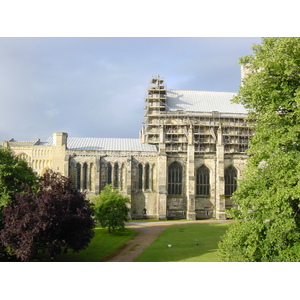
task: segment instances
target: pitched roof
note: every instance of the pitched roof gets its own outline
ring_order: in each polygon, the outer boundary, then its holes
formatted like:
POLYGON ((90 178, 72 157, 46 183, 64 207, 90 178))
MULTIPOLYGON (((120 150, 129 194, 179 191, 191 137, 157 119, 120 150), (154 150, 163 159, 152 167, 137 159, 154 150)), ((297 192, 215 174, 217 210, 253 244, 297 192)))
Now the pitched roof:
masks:
POLYGON ((68 138, 67 145, 68 149, 94 150, 102 150, 125 151, 157 151, 156 147, 152 145, 148 144, 143 144, 140 139, 122 138, 68 138))
POLYGON ((240 104, 232 103, 231 101, 236 94, 237 93, 225 92, 197 91, 187 90, 177 90, 171 89, 167 91, 167 111, 173 111, 180 110, 196 112, 212 112, 216 111, 222 113, 228 113, 247 114, 247 110, 240 104))
MULTIPOLYGON (((156 146, 142 143, 140 139, 126 138, 87 138, 71 137, 67 137, 67 148, 74 150, 99 150, 122 151, 137 151, 148 152, 157 151, 156 146)), ((52 145, 53 141, 52 136, 43 145, 52 145)))

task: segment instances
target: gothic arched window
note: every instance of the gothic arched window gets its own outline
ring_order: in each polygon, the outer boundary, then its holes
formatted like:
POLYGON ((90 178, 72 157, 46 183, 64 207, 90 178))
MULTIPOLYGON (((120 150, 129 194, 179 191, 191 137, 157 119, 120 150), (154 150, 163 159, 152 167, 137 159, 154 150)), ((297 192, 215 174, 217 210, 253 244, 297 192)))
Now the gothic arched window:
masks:
POLYGON ((112 184, 112 166, 109 162, 107 165, 107 184, 112 184))
POLYGON ((150 189, 150 169, 149 164, 146 164, 145 169, 145 189, 150 189))
POLYGON ((206 166, 202 165, 204 166, 199 167, 196 174, 196 194, 200 196, 209 196, 210 194, 210 185, 209 174, 209 170, 206 166))
POLYGON ((87 189, 88 187, 88 167, 86 163, 84 163, 83 168, 83 189, 87 189))
POLYGON ((237 183, 236 179, 237 175, 237 170, 232 166, 231 166, 226 169, 225 170, 224 178, 225 180, 225 195, 228 196, 232 196, 232 194, 236 191, 237 187, 237 183))
POLYGON ((80 163, 77 163, 76 166, 76 185, 78 190, 80 190, 81 186, 81 167, 80 163))
POLYGON ((119 173, 119 167, 117 163, 115 163, 114 168, 114 187, 118 188, 119 182, 119 177, 118 179, 119 173))
POLYGON ((27 161, 30 165, 31 157, 30 156, 23 152, 17 155, 18 159, 27 161))
POLYGON ((171 195, 181 195, 182 193, 182 167, 179 163, 175 162, 169 166, 168 173, 168 194, 171 195))
POLYGON ((143 168, 142 164, 139 164, 138 167, 138 189, 143 189, 143 168))

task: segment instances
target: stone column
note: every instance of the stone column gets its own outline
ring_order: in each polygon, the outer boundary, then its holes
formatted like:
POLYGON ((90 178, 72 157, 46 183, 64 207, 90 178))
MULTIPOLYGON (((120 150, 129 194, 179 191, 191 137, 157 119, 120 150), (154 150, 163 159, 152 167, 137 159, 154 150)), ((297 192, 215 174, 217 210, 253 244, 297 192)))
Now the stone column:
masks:
POLYGON ((131 196, 132 188, 132 164, 133 166, 132 161, 132 155, 131 157, 127 159, 127 169, 126 173, 127 171, 126 178, 126 192, 128 196, 131 196))
POLYGON ((157 171, 158 187, 158 200, 157 198, 158 203, 157 208, 158 206, 158 211, 157 215, 159 220, 163 220, 167 219, 167 160, 166 149, 164 141, 164 130, 163 125, 160 129, 160 141, 159 146, 158 167, 157 171))
POLYGON ((118 186, 117 187, 120 192, 121 190, 121 184, 122 186, 121 181, 121 177, 122 179, 121 173, 122 171, 121 164, 118 163, 118 186))
MULTIPOLYGON (((132 196, 132 164, 132 156, 131 156, 127 159, 127 163, 126 168, 127 166, 126 173, 125 183, 126 189, 125 187, 127 196, 130 200, 131 202, 132 196)), ((131 220, 131 203, 129 203, 128 206, 130 210, 129 213, 129 217, 131 220)))
POLYGON ((196 220, 195 205, 195 166, 194 155, 195 151, 193 133, 192 127, 190 127, 188 133, 188 138, 187 159, 187 170, 186 174, 187 190, 187 220, 196 220))
POLYGON ((219 127, 217 134, 218 135, 216 149, 216 203, 216 219, 220 219, 222 220, 226 219, 225 207, 224 182, 224 145, 223 140, 222 129, 223 128, 219 127))
POLYGON ((146 165, 144 164, 142 164, 142 171, 143 169, 142 173, 143 171, 142 176, 142 190, 145 191, 146 189, 146 165))
POLYGON ((100 174, 101 170, 101 155, 99 158, 95 157, 95 159, 94 164, 95 162, 94 169, 94 177, 91 179, 94 180, 94 188, 95 194, 101 193, 100 192, 101 181, 100 177, 101 178, 100 174))
POLYGON ((69 165, 68 167, 69 162, 69 158, 66 153, 67 146, 67 142, 68 134, 66 133, 60 132, 57 132, 53 133, 53 143, 52 147, 53 151, 52 167, 53 171, 58 172, 65 176, 69 176, 69 165))
POLYGON ((112 187, 115 187, 115 163, 113 163, 115 162, 111 163, 112 168, 111 175, 111 181, 112 187))
POLYGON ((88 163, 86 163, 86 173, 85 177, 86 175, 85 181, 86 179, 86 189, 89 190, 90 190, 90 175, 89 177, 90 171, 90 164, 88 163))
POLYGON ((156 168, 155 168, 154 164, 150 164, 152 165, 149 165, 150 170, 149 173, 149 187, 151 192, 153 192, 154 189, 155 191, 155 185, 153 185, 158 183, 154 183, 154 178, 155 178, 154 174, 155 174, 154 172, 158 169, 156 168))

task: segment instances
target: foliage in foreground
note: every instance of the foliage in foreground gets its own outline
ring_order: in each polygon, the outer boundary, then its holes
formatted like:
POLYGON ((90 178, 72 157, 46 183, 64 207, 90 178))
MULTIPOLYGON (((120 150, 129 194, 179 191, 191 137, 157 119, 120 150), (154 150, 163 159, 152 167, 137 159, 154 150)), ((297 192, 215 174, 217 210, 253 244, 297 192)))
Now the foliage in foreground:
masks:
MULTIPOLYGON (((26 185, 34 188, 37 184, 38 179, 31 168, 28 165, 26 161, 18 158, 13 155, 9 148, 0 148, 0 233, 4 226, 4 219, 2 211, 5 206, 11 202, 15 201, 14 194, 23 192, 23 186, 26 185)), ((5 248, 0 239, 0 260, 9 260, 9 255, 5 248)))
POLYGON ((114 188, 110 185, 106 185, 99 195, 93 199, 95 206, 94 211, 96 220, 100 223, 102 227, 106 228, 107 226, 109 232, 117 230, 124 230, 125 226, 125 223, 128 219, 128 214, 130 210, 127 205, 130 202, 128 198, 120 194, 116 188, 114 188))
POLYGON ((243 57, 240 62, 251 71, 240 89, 236 100, 244 105, 251 111, 250 118, 255 120, 254 129, 255 133, 250 143, 249 153, 251 157, 248 162, 246 172, 234 196, 237 207, 229 212, 229 216, 233 217, 236 221, 229 229, 223 238, 223 242, 219 244, 219 256, 224 261, 300 261, 300 143, 300 38, 264 38, 261 45, 253 46, 253 55, 243 57))
POLYGON ((36 185, 38 179, 31 168, 30 168, 25 160, 22 160, 15 156, 11 153, 10 149, 6 148, 0 148, 0 207, 3 207, 11 201, 13 201, 13 197, 15 193, 20 193, 22 190, 24 184, 32 187, 36 185))
POLYGON ((91 203, 85 199, 85 195, 72 186, 71 180, 57 173, 49 171, 40 178, 37 191, 28 186, 24 192, 15 195, 15 202, 11 202, 3 209, 4 219, 4 227, 1 233, 0 238, 3 244, 22 261, 27 261, 31 260, 39 253, 43 253, 53 258, 57 255, 70 249, 78 251, 87 247, 94 234, 94 228, 93 211, 91 203))

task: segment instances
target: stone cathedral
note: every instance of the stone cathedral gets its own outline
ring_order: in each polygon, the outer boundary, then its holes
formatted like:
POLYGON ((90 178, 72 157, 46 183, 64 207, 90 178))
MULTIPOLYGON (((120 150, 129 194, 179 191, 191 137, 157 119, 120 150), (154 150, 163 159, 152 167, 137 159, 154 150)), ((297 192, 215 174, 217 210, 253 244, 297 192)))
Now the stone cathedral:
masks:
POLYGON ((149 218, 162 219, 184 219, 191 220, 211 218, 226 219, 225 209, 229 209, 233 206, 232 193, 237 189, 238 179, 242 178, 244 168, 248 157, 246 151, 252 133, 245 120, 247 113, 243 105, 231 103, 235 93, 167 89, 163 79, 158 75, 150 81, 145 102, 145 117, 139 139, 70 137, 65 132, 56 132, 46 141, 37 140, 33 142, 12 140, 2 142, 2 147, 9 147, 14 154, 27 161, 34 171, 42 175, 48 168, 70 177, 78 189, 87 193, 89 197, 98 194, 107 183, 118 188, 120 192, 131 199, 131 219, 149 218))

